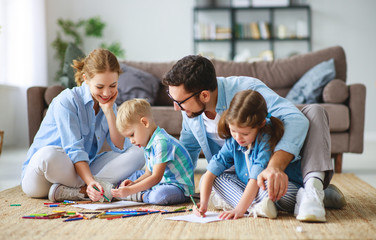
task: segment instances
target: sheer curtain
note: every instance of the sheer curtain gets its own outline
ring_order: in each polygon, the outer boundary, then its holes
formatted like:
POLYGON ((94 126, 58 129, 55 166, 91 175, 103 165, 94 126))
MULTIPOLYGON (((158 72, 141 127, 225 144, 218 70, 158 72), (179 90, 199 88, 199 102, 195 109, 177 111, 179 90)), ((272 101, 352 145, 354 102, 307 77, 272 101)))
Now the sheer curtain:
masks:
POLYGON ((0 84, 22 87, 28 87, 34 85, 47 85, 47 56, 45 10, 45 0, 0 0, 0 84))
POLYGON ((26 97, 26 91, 28 87, 37 85, 42 86, 47 85, 47 56, 45 12, 45 0, 0 0, 0 106, 0 129, 4 131, 4 151, 9 147, 20 147, 24 148, 28 147, 28 131, 26 97))

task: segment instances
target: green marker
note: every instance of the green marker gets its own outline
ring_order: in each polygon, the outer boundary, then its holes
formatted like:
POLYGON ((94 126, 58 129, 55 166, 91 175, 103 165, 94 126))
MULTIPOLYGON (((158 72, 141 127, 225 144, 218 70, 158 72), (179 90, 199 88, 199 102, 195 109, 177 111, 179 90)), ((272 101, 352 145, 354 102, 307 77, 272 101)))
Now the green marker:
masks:
POLYGON ((186 206, 184 206, 173 210, 173 212, 178 211, 180 211, 186 209, 186 206))
MULTIPOLYGON (((112 202, 106 197, 103 193, 103 197, 109 202, 112 202)), ((101 191, 95 186, 92 187, 99 192, 101 191)))
POLYGON ((12 204, 9 206, 21 206, 21 204, 12 204))

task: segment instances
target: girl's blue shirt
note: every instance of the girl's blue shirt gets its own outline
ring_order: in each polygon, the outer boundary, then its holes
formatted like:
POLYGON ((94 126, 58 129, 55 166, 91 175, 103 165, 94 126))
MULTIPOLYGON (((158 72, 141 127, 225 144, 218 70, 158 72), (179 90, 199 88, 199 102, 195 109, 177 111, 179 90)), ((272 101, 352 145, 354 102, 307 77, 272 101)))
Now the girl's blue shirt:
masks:
MULTIPOLYGON (((248 183, 249 179, 253 179, 257 180, 257 177, 267 166, 271 156, 270 148, 268 142, 268 135, 264 134, 259 134, 255 141, 247 159, 245 153, 248 149, 239 145, 234 138, 227 139, 224 145, 218 153, 212 157, 206 169, 217 176, 218 176, 231 167, 235 165, 235 171, 238 177, 244 184, 248 183), (250 161, 249 162, 250 169, 248 170, 246 160, 250 161)), ((288 175, 289 181, 293 182, 299 189, 303 184, 300 160, 290 163, 284 172, 288 175)))
MULTIPOLYGON (((88 85, 84 82, 82 86, 71 89, 66 89, 53 99, 49 107, 31 146, 28 151, 26 160, 23 165, 21 179, 23 179, 26 167, 29 163, 32 156, 41 148, 47 146, 57 146, 61 147, 72 161, 74 163, 81 161, 85 161, 90 164, 104 153, 99 153, 105 141, 105 139, 113 151, 122 153, 131 146, 130 139, 126 138, 122 149, 117 148, 112 142, 110 137, 108 124, 101 107, 99 111, 95 116, 94 108, 94 101, 90 92, 88 85)), ((116 116, 116 104, 114 103, 113 109, 116 116)))

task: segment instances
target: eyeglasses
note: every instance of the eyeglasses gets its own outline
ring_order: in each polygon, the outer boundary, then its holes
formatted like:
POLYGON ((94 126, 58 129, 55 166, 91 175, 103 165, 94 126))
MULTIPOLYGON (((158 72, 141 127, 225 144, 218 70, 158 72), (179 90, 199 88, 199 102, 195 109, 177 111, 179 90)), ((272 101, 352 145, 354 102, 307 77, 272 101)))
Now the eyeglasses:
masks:
POLYGON ((174 98, 170 95, 169 90, 166 90, 167 93, 170 99, 174 101, 180 108, 182 110, 186 110, 180 105, 187 101, 191 98, 201 93, 204 90, 201 90, 192 94, 191 96, 187 98, 182 101, 179 102, 174 99, 172 99, 174 98))

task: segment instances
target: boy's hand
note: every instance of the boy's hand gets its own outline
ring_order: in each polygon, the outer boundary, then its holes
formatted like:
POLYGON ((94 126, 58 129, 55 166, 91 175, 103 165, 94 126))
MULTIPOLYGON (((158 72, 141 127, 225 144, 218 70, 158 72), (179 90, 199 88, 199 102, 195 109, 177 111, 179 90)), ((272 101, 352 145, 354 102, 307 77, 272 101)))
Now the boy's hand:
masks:
POLYGON ((128 179, 124 180, 119 186, 120 187, 130 186, 134 184, 134 182, 128 179))
POLYGON ((208 208, 200 205, 202 204, 198 203, 197 204, 198 209, 195 207, 193 207, 193 213, 197 216, 202 217, 206 217, 205 212, 206 214, 207 209, 208 208))
POLYGON ((131 194, 129 187, 125 186, 121 187, 117 188, 119 189, 112 189, 111 192, 112 196, 115 197, 120 198, 124 198, 131 194))
POLYGON ((236 219, 241 218, 243 217, 245 212, 241 211, 240 211, 235 208, 234 210, 222 212, 219 217, 219 218, 223 220, 236 219))

